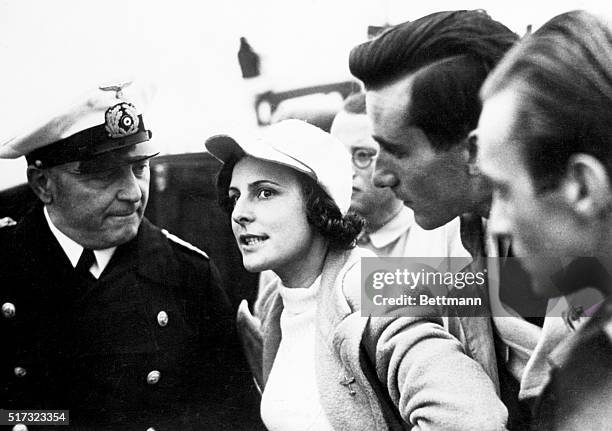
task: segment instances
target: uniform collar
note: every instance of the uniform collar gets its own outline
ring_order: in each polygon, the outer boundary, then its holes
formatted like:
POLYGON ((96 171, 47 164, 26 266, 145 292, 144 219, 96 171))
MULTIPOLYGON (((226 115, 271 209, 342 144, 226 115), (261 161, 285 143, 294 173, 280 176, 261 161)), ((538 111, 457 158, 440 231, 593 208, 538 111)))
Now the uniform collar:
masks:
POLYGON ((373 232, 367 234, 373 246, 378 249, 385 247, 395 241, 407 231, 414 224, 414 214, 408 207, 403 206, 397 214, 379 229, 373 232))
POLYGON ((144 217, 139 227, 137 236, 131 241, 121 246, 119 250, 126 259, 130 261, 133 268, 142 277, 156 283, 162 283, 166 286, 180 286, 186 274, 181 270, 181 266, 178 259, 179 254, 173 248, 172 243, 165 235, 161 233, 160 229, 152 224, 144 217))
MULTIPOLYGON (((57 228, 52 221, 45 206, 43 209, 44 215, 50 230, 57 241, 68 258, 73 268, 76 267, 84 248, 66 235, 57 228)), ((94 277, 98 278, 107 266, 117 247, 112 247, 107 249, 95 250, 94 251, 96 262, 90 270, 94 277)))

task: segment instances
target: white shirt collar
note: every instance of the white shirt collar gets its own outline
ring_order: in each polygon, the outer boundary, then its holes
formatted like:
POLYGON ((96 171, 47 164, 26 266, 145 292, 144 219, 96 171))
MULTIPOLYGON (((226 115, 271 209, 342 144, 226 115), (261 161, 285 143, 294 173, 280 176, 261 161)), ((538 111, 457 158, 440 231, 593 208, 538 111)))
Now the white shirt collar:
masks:
MULTIPOLYGON (((53 223, 45 206, 43 210, 45 218, 52 233, 58 242, 68 258, 72 266, 76 267, 84 248, 84 247, 79 244, 60 231, 53 223)), ((94 254, 97 262, 90 268, 90 271, 95 278, 99 278, 111 259, 117 247, 116 246, 110 248, 98 250, 94 250, 94 254)))
POLYGON ((403 206, 396 216, 395 216, 379 229, 377 231, 369 233, 369 238, 373 246, 378 249, 383 248, 399 238, 403 234, 414 224, 414 216, 412 211, 408 207, 403 206))

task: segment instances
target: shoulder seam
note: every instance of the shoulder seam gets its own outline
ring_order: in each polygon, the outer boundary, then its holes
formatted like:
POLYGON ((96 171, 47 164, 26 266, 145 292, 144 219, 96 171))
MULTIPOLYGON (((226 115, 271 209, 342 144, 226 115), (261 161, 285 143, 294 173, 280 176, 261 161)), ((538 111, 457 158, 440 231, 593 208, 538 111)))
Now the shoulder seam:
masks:
POLYGON ((209 259, 207 253, 190 243, 184 240, 169 232, 165 229, 161 229, 162 234, 169 240, 202 256, 207 259, 209 259))

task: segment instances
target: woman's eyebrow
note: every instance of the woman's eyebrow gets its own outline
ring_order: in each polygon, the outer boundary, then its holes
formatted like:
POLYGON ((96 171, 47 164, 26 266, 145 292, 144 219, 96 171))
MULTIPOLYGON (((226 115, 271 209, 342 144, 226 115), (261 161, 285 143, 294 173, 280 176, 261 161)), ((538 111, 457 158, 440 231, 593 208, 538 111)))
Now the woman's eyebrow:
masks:
POLYGON ((268 184, 277 186, 278 187, 283 187, 283 185, 273 181, 269 180, 259 180, 249 184, 249 189, 253 189, 259 187, 259 186, 268 184))
MULTIPOLYGON (((285 187, 281 184, 270 180, 257 180, 252 183, 248 184, 248 188, 251 192, 259 187, 263 185, 272 185, 280 188, 284 188, 285 187)), ((232 191, 237 192, 239 192, 239 187, 230 185, 228 188, 228 192, 232 191)))

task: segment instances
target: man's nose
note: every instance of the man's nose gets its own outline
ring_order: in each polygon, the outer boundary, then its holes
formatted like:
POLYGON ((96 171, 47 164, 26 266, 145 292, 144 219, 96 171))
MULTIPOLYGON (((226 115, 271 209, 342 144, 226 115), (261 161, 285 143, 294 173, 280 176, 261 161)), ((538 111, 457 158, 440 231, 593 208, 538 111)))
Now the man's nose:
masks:
POLYGON ((399 179, 398 177, 391 167, 389 157, 384 151, 381 151, 378 156, 375 160, 374 171, 372 177, 372 181, 375 186, 381 188, 388 187, 393 188, 399 184, 399 179))
POLYGON ((490 234, 494 236, 510 236, 512 233, 512 226, 510 214, 508 206, 498 197, 494 191, 493 195, 488 222, 488 229, 490 234))
POLYGON ((131 166, 127 166, 122 172, 121 182, 119 191, 117 195, 118 199, 135 203, 139 202, 142 198, 142 191, 140 185, 140 179, 134 173, 131 166))

